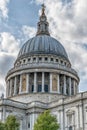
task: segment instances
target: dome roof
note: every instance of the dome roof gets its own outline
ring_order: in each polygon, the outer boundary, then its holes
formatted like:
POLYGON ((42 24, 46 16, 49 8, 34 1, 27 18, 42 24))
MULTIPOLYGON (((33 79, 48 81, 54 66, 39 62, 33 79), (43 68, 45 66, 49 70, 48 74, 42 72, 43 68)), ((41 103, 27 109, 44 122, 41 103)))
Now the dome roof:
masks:
POLYGON ((68 57, 66 52, 64 48, 60 43, 60 42, 50 36, 46 35, 39 35, 37 36, 32 38, 25 43, 21 49, 18 55, 18 58, 21 57, 28 55, 35 54, 51 54, 59 56, 65 58, 67 61, 68 59, 68 57))
POLYGON ((59 56, 63 58, 64 58, 69 61, 68 58, 67 54, 64 48, 60 43, 60 42, 50 36, 49 29, 49 23, 47 22, 47 18, 45 14, 45 7, 43 3, 42 8, 42 13, 40 17, 40 19, 38 23, 38 27, 36 36, 27 41, 23 46, 20 51, 18 55, 18 58, 23 58, 21 57, 27 56, 33 54, 51 54, 59 56))

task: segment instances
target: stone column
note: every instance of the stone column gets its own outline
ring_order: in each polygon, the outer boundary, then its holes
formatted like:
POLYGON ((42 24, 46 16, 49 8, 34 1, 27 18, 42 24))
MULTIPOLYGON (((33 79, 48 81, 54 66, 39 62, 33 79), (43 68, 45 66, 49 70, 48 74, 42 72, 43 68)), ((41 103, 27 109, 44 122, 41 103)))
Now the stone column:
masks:
POLYGON ((50 73, 50 92, 52 92, 52 73, 50 73))
POLYGON ((64 74, 64 93, 66 96, 66 76, 64 74))
POLYGON ((8 97, 10 94, 10 81, 8 79, 8 97))
POLYGON ((20 75, 20 81, 19 90, 19 94, 21 94, 22 90, 22 75, 20 75))
POLYGON ((69 95, 71 95, 71 78, 69 76, 69 95))
POLYGON ((10 96, 9 95, 9 81, 7 81, 6 92, 6 97, 10 96))
POLYGON ((18 94, 17 93, 17 77, 15 75, 14 86, 14 95, 18 94))
POLYGON ((45 76, 44 78, 44 72, 42 72, 42 92, 44 92, 44 80, 45 76))
POLYGON ((26 93, 29 93, 29 74, 26 74, 26 93))
POLYGON ((74 87, 73 85, 74 91, 74 95, 76 95, 76 91, 75 84, 75 80, 73 80, 74 87))
POLYGON ((37 74, 38 73, 34 72, 34 92, 37 92, 37 74))
POLYGON ((5 121, 6 117, 6 110, 4 106, 3 108, 3 123, 5 121))
POLYGON ((12 79, 10 79, 10 88, 9 92, 10 90, 10 95, 8 96, 11 96, 12 92, 12 79))
POLYGON ((57 82, 58 92, 60 95, 60 83, 58 82, 60 82, 59 78, 59 74, 58 73, 57 82))

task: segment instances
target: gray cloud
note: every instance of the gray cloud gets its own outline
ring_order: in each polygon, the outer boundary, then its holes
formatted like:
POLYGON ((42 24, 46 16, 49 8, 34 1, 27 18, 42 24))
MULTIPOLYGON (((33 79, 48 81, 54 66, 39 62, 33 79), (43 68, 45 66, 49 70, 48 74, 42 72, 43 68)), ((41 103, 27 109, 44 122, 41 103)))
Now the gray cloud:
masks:
POLYGON ((7 72, 10 68, 11 70, 11 66, 12 67, 15 60, 15 57, 14 57, 10 55, 2 53, 4 54, 0 55, 0 72, 3 76, 6 75, 7 72))

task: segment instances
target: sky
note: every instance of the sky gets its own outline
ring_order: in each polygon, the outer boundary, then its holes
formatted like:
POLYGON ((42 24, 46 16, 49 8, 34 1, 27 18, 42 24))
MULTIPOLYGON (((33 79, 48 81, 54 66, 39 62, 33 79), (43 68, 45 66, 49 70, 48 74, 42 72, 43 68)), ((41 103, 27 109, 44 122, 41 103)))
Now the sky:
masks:
MULTIPOLYGON (((86 16, 87 10, 87 0, 44 0, 44 2, 46 6, 46 13, 48 20, 49 24, 49 28, 51 36, 55 38, 61 42, 61 43, 65 48, 73 68, 77 71, 80 78, 79 90, 80 92, 85 91, 87 91, 87 14, 86 16)), ((41 9, 41 5, 43 2, 43 0, 0 0, 0 95, 5 92, 6 87, 5 78, 8 71, 12 68, 17 57, 19 51, 22 46, 25 42, 26 41, 32 37, 35 36, 37 28, 37 22, 38 22, 41 9)))

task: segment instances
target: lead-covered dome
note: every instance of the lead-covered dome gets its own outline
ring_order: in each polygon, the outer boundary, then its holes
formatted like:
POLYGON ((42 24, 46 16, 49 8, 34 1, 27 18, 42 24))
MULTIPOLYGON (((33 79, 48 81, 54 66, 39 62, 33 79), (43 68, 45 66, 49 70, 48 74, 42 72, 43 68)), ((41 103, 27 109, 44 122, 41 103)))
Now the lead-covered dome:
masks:
POLYGON ((37 36, 32 38, 25 43, 21 49, 18 55, 18 58, 21 57, 32 54, 51 54, 59 56, 66 59, 67 61, 68 59, 68 57, 66 52, 64 48, 60 42, 50 36, 46 35, 39 35, 37 36))
POLYGON ((42 5, 42 13, 40 17, 40 21, 38 22, 38 26, 37 35, 26 42, 21 49, 18 55, 18 59, 21 58, 34 54, 34 55, 37 54, 49 54, 53 55, 52 54, 60 57, 65 59, 69 61, 68 58, 67 54, 64 48, 60 42, 50 36, 49 29, 49 23, 47 22, 47 18, 45 14, 45 7, 46 6, 42 5))

